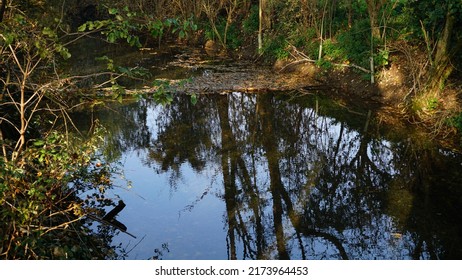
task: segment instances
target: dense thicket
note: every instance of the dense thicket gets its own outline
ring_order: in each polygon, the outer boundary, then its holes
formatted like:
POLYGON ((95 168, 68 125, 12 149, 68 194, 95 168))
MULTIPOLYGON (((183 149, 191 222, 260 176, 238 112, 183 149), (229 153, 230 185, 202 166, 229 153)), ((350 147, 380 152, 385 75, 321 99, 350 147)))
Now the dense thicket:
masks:
MULTIPOLYGON (((413 74, 405 78, 413 80, 410 97, 425 96, 424 101, 417 100, 421 103, 438 100, 447 85, 455 86, 460 91, 460 75, 462 38, 456 27, 462 25, 462 5, 460 1, 445 0, 441 1, 431 0, 412 1, 406 0, 252 0, 177 0, 171 1, 151 0, 121 1, 99 1, 97 5, 90 1, 77 1, 67 13, 71 15, 74 23, 81 23, 93 17, 104 18, 109 7, 127 11, 124 15, 118 15, 135 25, 144 22, 143 29, 160 40, 170 34, 172 23, 166 19, 173 19, 183 30, 180 37, 194 43, 211 40, 229 53, 233 51, 240 57, 246 57, 256 53, 268 59, 278 59, 291 58, 291 51, 294 47, 311 59, 318 61, 318 65, 329 66, 333 63, 354 64, 370 71, 373 76, 385 67, 389 67, 392 54, 400 53, 401 57, 393 63, 401 64, 407 63, 413 69, 413 74), (194 22, 195 28, 191 28, 190 22, 194 22)), ((414 109, 421 110, 424 105, 415 104, 414 109)))

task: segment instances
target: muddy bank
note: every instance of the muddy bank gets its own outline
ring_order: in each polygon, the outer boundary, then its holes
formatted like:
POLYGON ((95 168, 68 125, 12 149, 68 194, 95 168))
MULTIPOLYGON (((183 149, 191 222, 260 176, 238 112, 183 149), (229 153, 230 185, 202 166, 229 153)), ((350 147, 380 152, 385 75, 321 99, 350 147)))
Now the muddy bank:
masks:
MULTIPOLYGON (((318 66, 312 62, 294 63, 294 61, 279 61, 272 65, 257 64, 252 60, 240 60, 227 57, 211 57, 204 49, 175 46, 175 52, 169 51, 168 56, 173 59, 159 65, 155 59, 160 53, 149 50, 142 52, 142 65, 150 69, 155 80, 164 80, 169 83, 167 88, 162 83, 163 91, 181 94, 226 94, 232 92, 246 92, 257 93, 271 91, 277 91, 283 94, 287 92, 297 95, 326 95, 335 100, 344 107, 353 108, 363 114, 367 114, 370 109, 376 122, 395 128, 404 128, 415 127, 427 132, 431 138, 456 143, 450 146, 460 146, 460 137, 455 129, 444 125, 444 117, 438 113, 458 111, 457 105, 461 102, 450 102, 451 93, 446 95, 446 100, 438 100, 438 112, 432 112, 432 117, 425 120, 419 119, 413 114, 411 101, 416 89, 412 79, 413 72, 412 65, 405 63, 405 59, 397 55, 392 56, 390 65, 375 75, 376 79, 375 83, 371 84, 369 76, 362 71, 346 66, 335 66, 328 69, 318 66), (173 72, 178 73, 174 76, 164 74, 173 72)), ((158 90, 159 86, 150 85, 138 90, 149 94, 158 90)))
POLYGON ((256 66, 252 64, 244 63, 225 66, 221 72, 211 69, 205 70, 201 76, 197 76, 184 87, 184 91, 188 93, 225 93, 234 91, 245 92, 256 92, 272 91, 295 92, 299 94, 312 94, 327 95, 343 106, 357 110, 364 114, 371 110, 375 122, 397 129, 406 129, 413 128, 425 138, 436 140, 443 145, 452 149, 460 149, 461 138, 459 133, 453 128, 447 125, 447 119, 451 117, 452 113, 460 110, 460 101, 458 101, 456 92, 448 90, 444 98, 438 100, 438 108, 432 112, 428 112, 428 116, 417 116, 413 110, 413 98, 416 93, 415 88, 412 65, 407 64, 400 55, 394 55, 389 66, 376 73, 376 81, 372 84, 368 75, 352 67, 334 67, 330 69, 324 69, 310 62, 291 64, 293 61, 278 62, 271 66, 256 66))
POLYGON ((183 91, 189 93, 226 93, 235 91, 242 92, 255 92, 278 91, 288 91, 321 86, 321 83, 315 80, 311 77, 307 75, 297 75, 289 73, 283 73, 276 71, 271 67, 267 66, 257 66, 244 63, 240 64, 228 65, 224 71, 220 71, 220 69, 214 68, 205 69, 202 75, 194 77, 191 81, 189 81, 183 91))

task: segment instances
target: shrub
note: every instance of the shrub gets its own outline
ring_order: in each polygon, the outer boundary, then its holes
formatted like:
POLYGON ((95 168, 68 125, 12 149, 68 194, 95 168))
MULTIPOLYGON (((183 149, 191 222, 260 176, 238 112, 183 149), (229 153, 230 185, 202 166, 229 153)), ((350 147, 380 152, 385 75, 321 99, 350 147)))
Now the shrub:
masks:
POLYGON ((103 206, 113 204, 110 200, 105 198, 104 191, 111 186, 110 175, 112 171, 108 165, 97 164, 95 159, 96 143, 102 138, 94 137, 82 145, 71 145, 63 135, 55 132, 44 139, 37 140, 25 150, 17 163, 0 159, 2 166, 0 173, 0 231, 0 257, 6 259, 43 259, 66 258, 80 259, 103 258, 108 256, 102 250, 110 246, 92 235, 81 219, 86 214, 96 211, 103 206), (81 197, 84 192, 92 193, 85 198, 81 197))
POLYGON ((263 48, 262 52, 269 58, 272 59, 283 59, 288 58, 289 54, 289 50, 288 52, 287 47, 288 44, 284 37, 285 36, 276 36, 276 37, 264 39, 263 48))
POLYGON ((460 132, 462 132, 462 112, 459 112, 459 113, 452 117, 449 121, 449 125, 455 128, 460 132))
POLYGON ((369 63, 369 59, 371 50, 370 39, 370 25, 368 20, 360 20, 354 24, 350 30, 345 31, 341 33, 337 36, 338 48, 345 54, 345 58, 352 62, 365 67, 368 67, 369 63))
POLYGON ((256 32, 258 32, 259 26, 259 9, 258 5, 253 5, 250 10, 250 12, 248 16, 242 21, 242 29, 245 35, 252 35, 256 32))

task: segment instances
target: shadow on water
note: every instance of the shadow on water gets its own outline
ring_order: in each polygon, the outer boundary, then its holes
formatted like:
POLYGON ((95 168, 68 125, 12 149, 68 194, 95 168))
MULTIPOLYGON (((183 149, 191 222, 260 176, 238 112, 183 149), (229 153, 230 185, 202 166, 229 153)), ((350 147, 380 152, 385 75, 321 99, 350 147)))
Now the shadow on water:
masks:
MULTIPOLYGON (((228 95, 200 96, 197 105, 192 105, 188 96, 176 96, 171 105, 163 107, 146 100, 115 106, 109 110, 81 113, 78 119, 82 122, 97 118, 107 128, 107 139, 101 149, 108 159, 123 166, 124 178, 117 181, 129 180, 132 188, 116 188, 113 195, 122 198, 128 207, 118 217, 133 234, 145 238, 127 257, 135 259, 158 257, 160 243, 165 250, 161 253, 163 259, 462 259, 462 226, 458 220, 462 203, 461 156, 435 147, 421 139, 406 135, 402 137, 390 136, 364 114, 352 114, 331 102, 315 96, 291 98, 275 93, 252 95, 234 93, 228 95)), ((128 236, 119 235, 114 242, 132 242, 128 236)))

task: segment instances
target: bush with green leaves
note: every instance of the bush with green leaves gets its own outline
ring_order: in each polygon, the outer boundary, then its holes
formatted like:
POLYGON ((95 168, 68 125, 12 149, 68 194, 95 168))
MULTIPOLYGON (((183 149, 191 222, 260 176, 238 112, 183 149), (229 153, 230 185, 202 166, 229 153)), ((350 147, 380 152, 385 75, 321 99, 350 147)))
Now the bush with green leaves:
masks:
POLYGON ((121 11, 117 8, 108 8, 109 19, 93 21, 89 21, 81 25, 78 29, 79 32, 92 31, 100 31, 102 35, 105 35, 108 42, 113 43, 124 40, 131 46, 140 48, 142 45, 140 41, 140 35, 148 34, 159 41, 159 46, 162 38, 169 32, 176 35, 181 39, 187 38, 189 34, 196 31, 197 27, 192 18, 181 20, 177 18, 156 19, 147 13, 139 14, 130 10, 126 5, 121 11))
POLYGON ((0 159, 2 166, 0 173, 0 229, 1 234, 0 247, 0 259, 54 259, 58 258, 87 259, 97 258, 101 259, 115 257, 106 255, 111 245, 102 243, 81 219, 88 214, 97 213, 103 206, 112 205, 112 200, 105 196, 106 190, 111 187, 112 166, 102 163, 95 157, 98 144, 102 139, 101 134, 91 138, 80 145, 71 144, 69 138, 62 134, 54 132, 45 138, 33 141, 16 162, 12 162, 0 159))
POLYGON ((253 5, 250 10, 249 14, 247 16, 242 22, 242 30, 246 36, 253 36, 257 31, 258 33, 259 25, 259 9, 258 5, 253 5))
POLYGON ((348 30, 342 32, 336 36, 337 40, 337 44, 339 51, 343 57, 353 63, 360 65, 364 67, 368 67, 369 63, 369 59, 371 55, 371 39, 370 28, 368 20, 362 20, 357 22, 348 30))
POLYGON ((461 133, 462 133, 462 112, 458 112, 460 113, 454 115, 453 117, 449 119, 449 125, 455 128, 461 133))
POLYGON ((262 53, 267 57, 270 59, 284 59, 288 58, 290 54, 288 50, 287 49, 288 43, 284 36, 278 36, 272 37, 264 39, 262 53))

